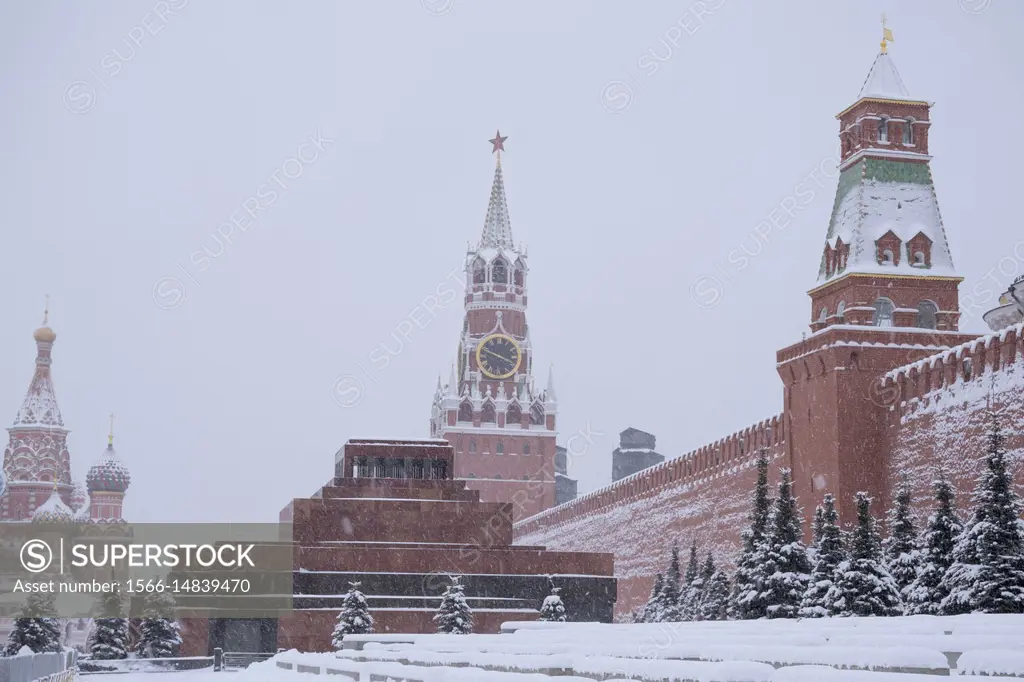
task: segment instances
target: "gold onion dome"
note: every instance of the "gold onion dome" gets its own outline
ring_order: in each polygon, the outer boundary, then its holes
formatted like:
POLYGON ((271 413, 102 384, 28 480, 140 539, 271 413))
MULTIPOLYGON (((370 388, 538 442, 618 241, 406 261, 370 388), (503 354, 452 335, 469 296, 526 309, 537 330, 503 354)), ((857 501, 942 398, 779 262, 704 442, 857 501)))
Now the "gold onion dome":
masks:
POLYGON ((55 341, 56 335, 54 331, 48 326, 43 326, 35 330, 33 336, 36 342, 47 342, 51 343, 55 341))

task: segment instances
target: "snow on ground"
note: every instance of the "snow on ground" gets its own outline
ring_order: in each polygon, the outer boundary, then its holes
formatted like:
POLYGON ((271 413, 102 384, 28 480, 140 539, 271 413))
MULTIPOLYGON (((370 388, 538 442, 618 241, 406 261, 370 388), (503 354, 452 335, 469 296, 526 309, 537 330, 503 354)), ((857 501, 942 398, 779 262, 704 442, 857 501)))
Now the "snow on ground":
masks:
MULTIPOLYGON (((793 621, 784 620, 618 625, 587 623, 508 623, 501 635, 359 635, 346 639, 350 648, 340 652, 320 653, 283 652, 238 674, 237 682, 312 682, 310 675, 332 675, 339 680, 403 680, 410 682, 534 682, 554 676, 563 682, 595 680, 686 680, 700 682, 926 682, 940 676, 1010 675, 1024 678, 1024 615, 967 615, 954 617, 848 618, 793 621)), ((187 682, 206 682, 197 672, 187 682)))

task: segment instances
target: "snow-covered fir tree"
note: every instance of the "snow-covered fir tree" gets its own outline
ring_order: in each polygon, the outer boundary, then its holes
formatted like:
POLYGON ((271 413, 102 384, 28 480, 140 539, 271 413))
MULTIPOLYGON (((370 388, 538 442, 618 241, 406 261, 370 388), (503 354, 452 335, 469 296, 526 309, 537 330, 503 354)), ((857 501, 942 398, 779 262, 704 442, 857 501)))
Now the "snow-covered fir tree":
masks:
POLYGON ((703 582, 695 539, 691 544, 688 563, 685 575, 685 581, 681 590, 679 608, 680 620, 687 621, 697 620, 699 613, 700 600, 702 595, 703 582))
POLYGON ((723 570, 715 570, 705 584, 704 593, 700 608, 700 620, 726 620, 728 616, 729 597, 730 591, 729 578, 723 570))
POLYGON ((814 561, 808 587, 803 596, 798 616, 805 618, 829 616, 831 612, 827 599, 828 594, 833 585, 836 569, 847 558, 843 542, 842 534, 838 524, 838 517, 833 493, 827 493, 823 499, 823 504, 816 507, 815 519, 821 518, 821 528, 817 533, 818 537, 814 555, 814 561))
POLYGON ((963 530, 963 526, 957 515, 955 504, 955 492, 940 469, 938 479, 933 483, 935 503, 935 510, 929 517, 927 527, 921 539, 920 556, 920 569, 917 577, 906 592, 905 611, 907 615, 923 614, 938 615, 942 601, 948 594, 943 579, 952 561, 956 540, 963 530))
POLYGON ((661 608, 661 604, 660 600, 663 584, 663 575, 657 572, 649 599, 639 612, 637 622, 661 622, 660 612, 661 608))
POLYGON ((99 600, 99 611, 101 616, 93 621, 93 643, 91 649, 93 659, 100 660, 123 659, 127 657, 128 635, 128 619, 123 617, 123 606, 120 593, 113 591, 102 594, 99 600))
POLYGON ((802 520, 792 490, 791 470, 783 467, 780 471, 780 481, 764 549, 766 563, 764 585, 762 594, 766 604, 766 614, 768 618, 796 618, 810 579, 811 568, 802 538, 803 534, 802 520))
POLYGON ((684 615, 686 620, 695 621, 702 620, 704 603, 707 598, 711 580, 716 571, 713 556, 709 550, 706 556, 699 573, 689 587, 687 601, 687 610, 684 615))
POLYGON ((663 579, 658 601, 659 622, 674 622, 682 620, 680 600, 682 595, 681 574, 679 555, 679 548, 674 544, 671 551, 669 567, 663 579))
POLYGON ((373 618, 369 611, 368 604, 364 594, 359 590, 360 582, 351 582, 342 603, 342 609, 338 616, 332 638, 332 643, 335 649, 341 649, 344 636, 355 634, 364 634, 371 633, 373 629, 373 618))
POLYGON ((4 656, 14 656, 26 645, 35 653, 58 652, 62 650, 62 633, 54 604, 54 595, 50 593, 28 593, 25 604, 19 617, 15 618, 13 628, 9 634, 3 653, 4 656))
POLYGON ((552 587, 551 592, 544 600, 541 607, 539 620, 551 622, 566 622, 566 610, 562 599, 559 594, 561 588, 552 587))
POLYGON ((880 537, 870 510, 871 499, 865 492, 858 492, 856 496, 857 514, 857 525, 852 534, 849 559, 842 561, 837 567, 833 584, 826 596, 831 613, 838 616, 893 616, 902 614, 902 604, 898 588, 882 562, 880 537))
POLYGON ((816 505, 812 523, 812 538, 813 546, 816 550, 820 544, 824 533, 825 523, 825 511, 823 505, 816 505))
POLYGON ((472 612, 465 598, 464 587, 461 583, 461 576, 450 576, 450 582, 442 596, 439 608, 432 620, 437 624, 438 632, 445 634, 471 634, 473 626, 472 612))
POLYGON ((918 532, 912 516, 910 487, 905 473, 897 488, 893 506, 888 513, 888 536, 883 543, 883 557, 885 565, 900 591, 902 600, 906 601, 907 590, 916 579, 920 563, 920 553, 918 549, 918 532))
POLYGON ((766 575, 765 570, 764 542, 768 526, 770 506, 767 477, 769 460, 767 450, 761 447, 756 461, 757 477, 749 520, 751 525, 742 531, 742 549, 737 565, 732 596, 730 602, 730 616, 737 619, 757 619, 765 616, 767 606, 762 595, 763 586, 766 575))
POLYGON ((146 658, 160 658, 176 656, 182 641, 180 634, 180 626, 174 618, 174 611, 175 603, 172 595, 168 592, 150 594, 146 600, 144 612, 144 616, 139 625, 139 631, 140 635, 137 648, 140 655, 146 658))
POLYGON ((953 561, 942 580, 948 593, 941 603, 941 613, 948 614, 971 612, 992 613, 1024 613, 1024 539, 1019 518, 1021 511, 1019 501, 1013 489, 1012 476, 1008 468, 1005 440, 998 411, 989 409, 985 466, 979 476, 972 500, 974 511, 954 546, 953 561))

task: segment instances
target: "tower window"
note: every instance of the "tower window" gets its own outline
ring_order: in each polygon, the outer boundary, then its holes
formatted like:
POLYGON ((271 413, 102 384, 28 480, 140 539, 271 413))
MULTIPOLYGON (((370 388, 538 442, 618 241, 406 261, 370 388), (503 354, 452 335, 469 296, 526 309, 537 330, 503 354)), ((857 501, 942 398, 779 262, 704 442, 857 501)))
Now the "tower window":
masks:
POLYGON ((529 455, 530 453, 530 447, 528 442, 524 442, 522 448, 522 454, 525 455, 529 455))
POLYGON ((845 321, 845 314, 846 302, 841 300, 837 307, 837 316, 841 322, 845 321))
POLYGON ((914 144, 912 123, 913 124, 913 119, 907 119, 903 125, 902 140, 903 144, 910 145, 914 144))
POLYGON ((506 418, 506 427, 513 425, 520 425, 522 420, 522 411, 519 405, 514 403, 508 407, 506 418))
POLYGON ((485 272, 485 265, 482 259, 477 258, 473 263, 472 269, 473 275, 473 284, 480 284, 484 283, 486 278, 485 272))
POLYGON ((492 265, 492 282, 499 284, 507 284, 508 280, 507 266, 504 260, 500 258, 497 258, 492 265))
POLYGON ((514 285, 522 287, 524 284, 524 267, 521 261, 516 262, 513 278, 514 276, 514 285))
POLYGON ((874 326, 881 327, 893 327, 893 319, 894 305, 889 299, 883 298, 879 298, 874 305, 874 310, 872 322, 874 326))
POLYGON ((475 439, 470 439, 469 444, 469 452, 472 453, 476 453, 477 449, 477 443, 475 439))
POLYGON ((883 264, 893 264, 894 260, 894 252, 890 249, 885 249, 882 251, 881 262, 883 264))
POLYGON ((495 408, 493 402, 488 401, 484 403, 481 412, 481 422, 486 423, 492 423, 496 422, 496 417, 495 408))
POLYGON ((496 450, 496 454, 502 455, 505 451, 504 444, 503 442, 499 440, 496 445, 495 452, 496 450))
POLYGON ((937 314, 938 310, 936 304, 930 301, 923 301, 918 304, 917 321, 917 327, 925 329, 936 329, 937 325, 937 314))
POLYGON ((533 425, 544 425, 544 409, 541 403, 534 403, 531 408, 530 417, 530 423, 533 425))
POLYGON ((878 142, 889 142, 889 118, 883 117, 879 123, 878 136, 878 142))
POLYGON ((820 310, 818 318, 818 322, 824 323, 826 320, 828 315, 828 311, 826 307, 824 307, 820 310))
POLYGON ((473 422, 473 408, 470 401, 463 401, 460 405, 457 420, 461 422, 473 422))

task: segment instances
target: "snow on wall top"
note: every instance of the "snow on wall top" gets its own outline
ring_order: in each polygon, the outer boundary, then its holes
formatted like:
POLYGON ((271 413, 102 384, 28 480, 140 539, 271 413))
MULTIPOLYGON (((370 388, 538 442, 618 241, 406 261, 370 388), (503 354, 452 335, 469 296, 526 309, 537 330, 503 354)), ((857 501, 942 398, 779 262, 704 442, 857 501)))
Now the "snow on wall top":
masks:
POLYGON ((777 415, 698 449, 648 468, 614 482, 610 485, 578 497, 564 504, 550 508, 530 517, 517 521, 513 526, 517 539, 522 535, 607 507, 615 506, 639 494, 682 480, 694 480, 707 470, 715 466, 728 464, 740 458, 747 459, 753 456, 759 447, 778 448, 785 440, 783 415, 777 415))
POLYGON ((908 378, 914 369, 919 373, 926 368, 935 368, 940 361, 945 365, 949 365, 955 361, 974 354, 978 349, 989 349, 997 338, 1001 344, 1009 338, 1019 341, 1024 333, 1024 322, 1022 322, 993 333, 985 335, 914 362, 894 369, 886 373, 882 379, 887 382, 898 381, 901 377, 908 378))
POLYGON ((823 253, 817 280, 820 284, 848 273, 883 274, 929 276, 957 276, 945 232, 928 164, 906 162, 865 156, 841 172, 827 236, 827 244, 835 249, 839 239, 850 248, 844 268, 835 270, 830 277, 827 273, 825 256, 823 253), (875 242, 890 231, 902 241, 898 264, 880 262, 875 242), (905 245, 920 233, 931 241, 931 266, 917 265, 905 245))
POLYGON ((890 55, 884 52, 879 53, 872 65, 859 93, 858 99, 868 98, 891 99, 914 101, 922 101, 910 96, 900 76, 890 55))

